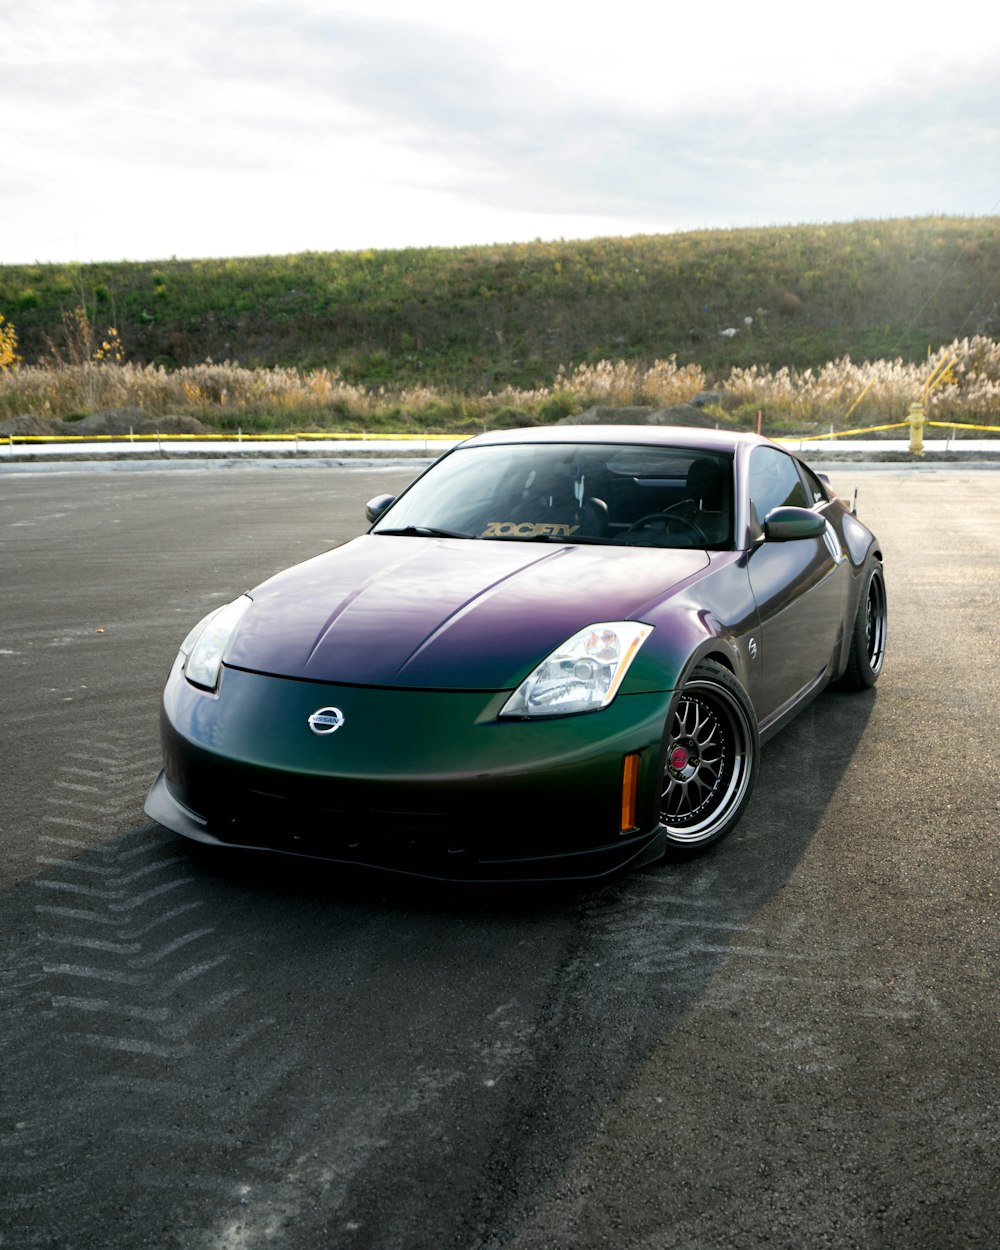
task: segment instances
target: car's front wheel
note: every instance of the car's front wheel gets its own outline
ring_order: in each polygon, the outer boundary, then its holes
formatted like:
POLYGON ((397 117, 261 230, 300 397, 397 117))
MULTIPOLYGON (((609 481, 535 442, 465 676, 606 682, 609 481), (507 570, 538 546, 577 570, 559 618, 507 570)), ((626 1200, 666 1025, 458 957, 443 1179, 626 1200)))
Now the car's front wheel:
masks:
POLYGON ((660 804, 660 823, 666 833, 668 854, 701 849, 724 838, 738 822, 750 798, 758 769, 759 739, 755 714, 741 683, 725 667, 711 660, 697 664, 680 694, 665 736, 665 753, 660 804))

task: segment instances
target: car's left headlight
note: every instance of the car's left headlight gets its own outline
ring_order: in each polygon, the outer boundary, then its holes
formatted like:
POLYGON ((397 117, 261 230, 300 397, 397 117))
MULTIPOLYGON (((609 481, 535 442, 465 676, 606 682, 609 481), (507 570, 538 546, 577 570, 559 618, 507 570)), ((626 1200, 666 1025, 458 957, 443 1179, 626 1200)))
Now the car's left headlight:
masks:
POLYGON ((598 710, 607 706, 614 698, 635 656, 652 630, 652 626, 637 622, 606 622, 592 625, 580 631, 551 653, 513 693, 498 715, 505 718, 549 717, 598 710))
POLYGON ((188 680, 199 687, 213 691, 217 688, 225 650, 241 618, 252 602, 250 598, 244 595, 210 614, 200 622, 185 640, 180 649, 185 658, 184 673, 188 680))

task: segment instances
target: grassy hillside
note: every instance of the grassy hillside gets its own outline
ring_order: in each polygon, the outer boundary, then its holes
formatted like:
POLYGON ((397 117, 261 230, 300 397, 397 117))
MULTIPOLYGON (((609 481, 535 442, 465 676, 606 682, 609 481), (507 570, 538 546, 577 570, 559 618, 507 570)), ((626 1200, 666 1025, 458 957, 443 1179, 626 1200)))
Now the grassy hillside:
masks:
POLYGON ((21 356, 27 364, 50 359, 53 344, 65 360, 73 355, 63 319, 82 303, 95 328, 116 327, 128 362, 176 367, 226 359, 245 365, 338 370, 344 382, 368 388, 430 386, 465 395, 550 384, 559 369, 606 360, 644 363, 676 356, 679 365, 698 364, 710 384, 736 367, 757 364, 814 369, 836 358, 923 360, 929 347, 974 334, 1000 337, 1000 218, 927 218, 504 246, 292 255, 284 257, 87 265, 0 266, 0 311, 16 326, 21 356))

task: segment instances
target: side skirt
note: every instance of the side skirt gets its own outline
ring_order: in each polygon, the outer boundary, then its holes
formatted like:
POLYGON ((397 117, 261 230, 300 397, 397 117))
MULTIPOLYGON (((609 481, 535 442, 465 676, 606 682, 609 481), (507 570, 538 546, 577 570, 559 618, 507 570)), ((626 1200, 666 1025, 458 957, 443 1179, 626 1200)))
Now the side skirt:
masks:
POLYGON ((829 664, 813 682, 805 687, 759 724, 759 735, 762 744, 775 736, 814 699, 824 690, 831 680, 831 668, 829 664))

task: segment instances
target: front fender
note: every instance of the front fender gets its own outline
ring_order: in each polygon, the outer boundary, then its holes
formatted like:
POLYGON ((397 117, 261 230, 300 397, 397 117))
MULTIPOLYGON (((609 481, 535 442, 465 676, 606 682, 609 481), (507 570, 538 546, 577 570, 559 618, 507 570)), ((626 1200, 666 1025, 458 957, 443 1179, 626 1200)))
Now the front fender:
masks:
POLYGON ((658 603, 647 605, 640 617, 655 628, 630 669, 626 688, 630 691, 671 691, 682 686, 693 668, 703 659, 714 658, 732 671, 756 706, 761 685, 754 638, 760 621, 748 577, 746 552, 712 553, 710 568, 658 603))

